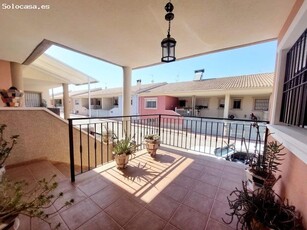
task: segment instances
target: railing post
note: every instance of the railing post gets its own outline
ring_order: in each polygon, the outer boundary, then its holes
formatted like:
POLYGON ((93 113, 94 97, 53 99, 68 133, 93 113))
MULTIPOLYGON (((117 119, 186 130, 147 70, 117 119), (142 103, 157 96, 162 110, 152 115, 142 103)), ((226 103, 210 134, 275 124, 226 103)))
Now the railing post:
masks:
POLYGON ((158 127, 158 134, 160 138, 161 136, 161 114, 159 114, 158 123, 159 127, 158 125, 159 129, 158 127))
MULTIPOLYGON (((266 125, 265 132, 264 146, 263 153, 264 158, 265 157, 267 145, 268 140, 269 130, 266 125)), ((267 124, 269 124, 268 121, 267 124)))
POLYGON ((74 158, 74 151, 73 134, 73 121, 72 119, 68 119, 69 125, 69 141, 70 157, 70 168, 71 178, 71 182, 75 182, 75 175, 74 158))

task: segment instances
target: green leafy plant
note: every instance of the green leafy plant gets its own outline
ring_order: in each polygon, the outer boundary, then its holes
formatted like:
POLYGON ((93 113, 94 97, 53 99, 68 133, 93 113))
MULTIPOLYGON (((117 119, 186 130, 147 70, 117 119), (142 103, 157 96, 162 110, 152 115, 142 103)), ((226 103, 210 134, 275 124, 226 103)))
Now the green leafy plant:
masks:
POLYGON ((5 140, 4 135, 4 131, 7 126, 4 124, 0 124, 0 168, 2 168, 5 162, 9 156, 14 146, 17 142, 19 135, 14 135, 10 137, 11 141, 12 142, 5 140))
POLYGON ((252 127, 256 128, 256 141, 255 150, 254 154, 251 154, 249 160, 249 170, 254 176, 254 181, 259 185, 266 183, 267 186, 272 186, 272 184, 276 179, 274 174, 279 171, 280 171, 278 167, 280 166, 283 159, 283 156, 287 153, 282 153, 283 148, 282 144, 278 144, 276 141, 272 141, 265 144, 263 153, 261 154, 258 150, 257 146, 261 146, 261 141, 258 120, 257 122, 257 118, 253 119, 252 127))
MULTIPOLYGON (((56 195, 52 194, 58 185, 55 181, 56 174, 49 180, 43 179, 38 181, 36 185, 32 188, 24 181, 20 181, 16 182, 9 180, 6 178, 1 181, 0 186, 0 230, 2 225, 4 227, 13 223, 15 216, 16 218, 19 214, 28 216, 32 218, 36 217, 48 223, 50 227, 52 227, 50 222, 48 220, 49 216, 56 212, 47 213, 46 209, 52 206, 57 200, 63 196, 62 192, 56 195)), ((72 199, 65 202, 60 209, 72 204, 75 201, 72 199)), ((60 223, 53 227, 58 228, 60 225, 60 223)))
POLYGON ((302 230, 302 219, 299 213, 295 211, 295 206, 289 205, 288 201, 283 199, 277 194, 274 191, 271 187, 260 188, 253 191, 248 190, 246 182, 242 182, 242 191, 237 188, 229 195, 234 197, 232 200, 227 197, 230 209, 230 213, 225 213, 232 218, 228 222, 223 219, 224 222, 228 224, 232 223, 233 221, 237 221, 236 229, 275 229, 284 230, 293 229, 302 230))
POLYGON ((118 140, 117 137, 114 139, 113 146, 113 151, 115 155, 121 155, 123 154, 130 155, 136 152, 136 150, 139 145, 137 145, 133 138, 132 138, 125 136, 125 138, 118 140))
POLYGON ((249 168, 250 172, 259 177, 268 182, 270 183, 266 183, 271 186, 273 186, 269 184, 276 180, 275 176, 273 175, 278 171, 280 171, 278 167, 280 166, 283 159, 283 156, 287 153, 281 153, 281 152, 284 148, 281 143, 280 145, 275 141, 271 141, 265 146, 265 150, 263 154, 264 155, 257 155, 250 159, 249 164, 249 168))

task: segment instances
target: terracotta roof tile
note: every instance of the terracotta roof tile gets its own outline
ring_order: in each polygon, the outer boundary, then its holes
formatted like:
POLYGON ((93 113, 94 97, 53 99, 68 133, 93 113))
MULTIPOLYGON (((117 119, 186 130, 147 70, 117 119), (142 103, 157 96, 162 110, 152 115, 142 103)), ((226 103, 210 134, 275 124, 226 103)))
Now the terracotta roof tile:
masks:
POLYGON ((227 90, 233 89, 262 88, 273 87, 274 73, 265 73, 261 74, 257 74, 237 76, 220 78, 208 79, 198 81, 194 81, 171 83, 144 92, 144 94, 149 93, 164 93, 173 92, 171 93, 178 92, 200 91, 209 90, 227 90))

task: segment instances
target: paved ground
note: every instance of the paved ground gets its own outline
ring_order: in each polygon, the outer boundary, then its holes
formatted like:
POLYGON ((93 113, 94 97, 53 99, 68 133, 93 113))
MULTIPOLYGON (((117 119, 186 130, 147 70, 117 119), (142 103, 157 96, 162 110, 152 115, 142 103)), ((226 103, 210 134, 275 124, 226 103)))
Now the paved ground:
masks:
MULTIPOLYGON (((196 155, 173 149, 160 148, 155 159, 151 158, 148 153, 140 152, 137 157, 130 161, 128 167, 124 170, 118 170, 113 163, 109 164, 76 177, 76 181, 73 185, 67 177, 63 174, 48 161, 39 162, 16 168, 8 169, 8 175, 15 179, 25 179, 32 183, 43 177, 49 177, 55 173, 58 175, 57 179, 59 183, 58 191, 64 191, 64 200, 74 198, 75 202, 71 207, 60 210, 54 214, 50 220, 54 223, 61 223, 61 229, 138 229, 142 230, 159 229, 163 230, 178 229, 188 230, 231 229, 235 228, 235 223, 229 226, 223 223, 222 218, 229 219, 225 214, 228 210, 227 197, 236 186, 241 186, 241 181, 245 179, 244 166, 206 156, 196 155)), ((33 229, 48 229, 48 224, 33 219, 31 223, 33 229)), ((20 229, 30 229, 30 220, 26 217, 20 217, 21 221, 20 229)), ((57 211, 62 202, 56 202, 49 210, 57 211)))

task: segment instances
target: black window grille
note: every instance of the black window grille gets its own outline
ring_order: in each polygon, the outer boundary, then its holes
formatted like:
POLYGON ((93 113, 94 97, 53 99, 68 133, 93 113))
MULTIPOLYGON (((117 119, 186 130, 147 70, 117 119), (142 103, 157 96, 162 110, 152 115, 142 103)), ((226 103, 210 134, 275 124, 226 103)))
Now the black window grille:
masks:
POLYGON ((280 121, 286 123, 290 125, 298 126, 303 128, 307 128, 307 28, 304 33, 300 37, 289 51, 288 50, 287 56, 285 78, 283 88, 283 95, 281 111, 280 121))
POLYGON ((241 100, 239 99, 235 99, 233 102, 233 109, 241 109, 241 100))

